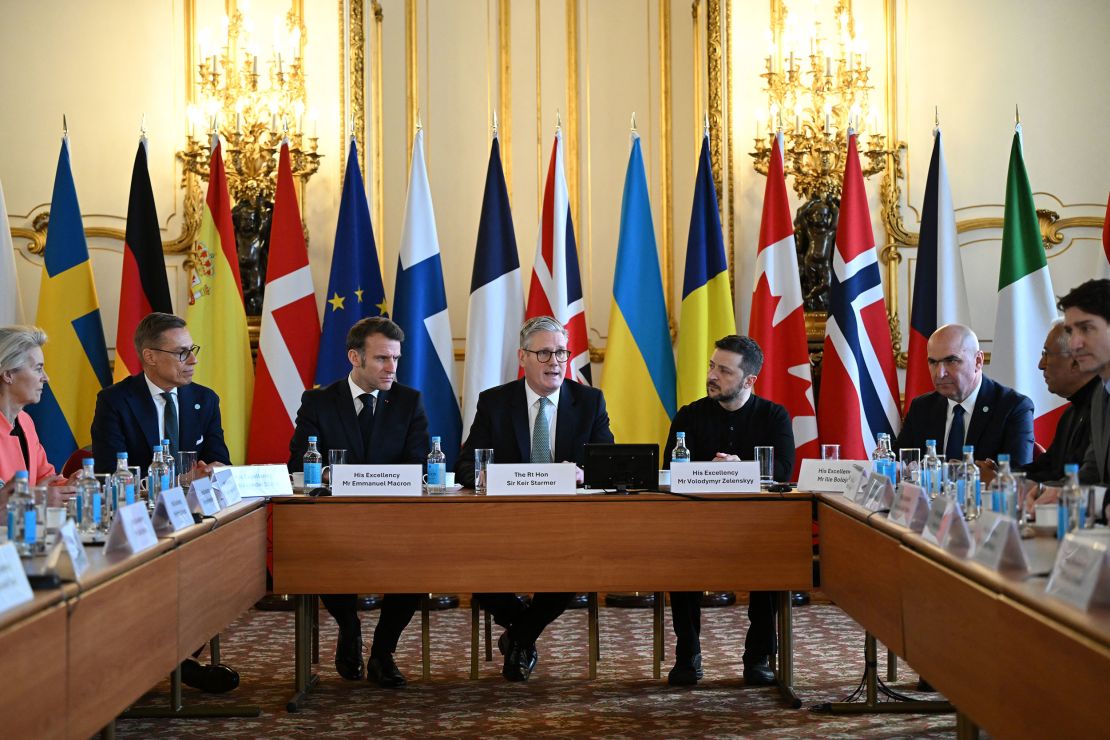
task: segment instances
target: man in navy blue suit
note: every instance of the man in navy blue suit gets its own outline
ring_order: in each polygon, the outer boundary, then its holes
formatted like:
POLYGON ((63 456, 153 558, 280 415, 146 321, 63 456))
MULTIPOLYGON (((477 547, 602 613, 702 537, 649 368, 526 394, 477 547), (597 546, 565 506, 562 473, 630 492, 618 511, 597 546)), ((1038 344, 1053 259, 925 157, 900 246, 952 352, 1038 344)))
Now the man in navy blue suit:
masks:
POLYGON ((950 459, 961 459, 963 445, 973 445, 976 460, 987 462, 980 465, 989 478, 993 473, 993 460, 1001 453, 1009 454, 1014 469, 1031 462, 1034 442, 1033 429, 1033 404, 1029 398, 986 377, 982 372, 984 357, 975 334, 970 328, 956 323, 939 327, 928 340, 927 357, 935 391, 914 398, 896 442, 896 448, 925 448, 925 439, 936 439, 939 453, 950 459))
MULTIPOLYGON (((230 457, 224 441, 218 395, 211 389, 191 382, 201 347, 195 345, 183 318, 155 311, 142 319, 135 330, 134 343, 143 371, 99 391, 91 431, 96 471, 106 473, 115 471, 117 452, 128 452, 128 464, 140 466, 144 471, 152 461, 153 447, 168 438, 172 453, 182 450, 197 451, 198 471, 207 475, 212 463, 230 464, 230 457)), ((224 665, 202 665, 193 658, 181 663, 181 681, 192 687, 219 693, 235 688, 239 682, 238 673, 224 665)))
MULTIPOLYGON (((518 358, 525 377, 482 392, 479 397, 474 420, 456 464, 457 480, 468 488, 474 486, 474 449, 493 448, 496 463, 533 463, 574 462, 580 466, 584 460, 584 444, 594 442, 611 443, 613 439, 602 393, 598 390, 566 379, 568 353, 566 329, 551 316, 531 318, 521 326, 518 358)), ((476 594, 498 625, 507 628, 498 643, 505 656, 503 675, 509 681, 527 681, 538 659, 535 643, 542 631, 564 611, 573 597, 573 593, 536 593, 527 607, 516 594, 476 594)))

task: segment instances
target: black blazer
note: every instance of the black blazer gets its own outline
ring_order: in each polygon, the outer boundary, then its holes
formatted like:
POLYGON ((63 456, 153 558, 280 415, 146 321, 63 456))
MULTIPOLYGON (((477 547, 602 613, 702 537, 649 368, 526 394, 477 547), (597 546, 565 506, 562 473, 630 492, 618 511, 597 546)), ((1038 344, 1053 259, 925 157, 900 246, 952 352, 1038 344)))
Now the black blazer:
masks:
MULTIPOLYGON (((1009 453, 1013 469, 1031 462, 1034 442, 1033 425, 1033 404, 1029 398, 983 375, 981 384, 965 439, 967 444, 975 446, 975 459, 996 459, 999 453, 1009 453)), ((920 448, 924 454, 926 439, 936 439, 939 453, 943 452, 948 400, 935 391, 913 399, 894 448, 920 448)))
MULTIPOLYGON (((474 420, 456 463, 456 481, 466 487, 474 487, 474 449, 493 448, 495 463, 522 463, 530 461, 531 447, 525 380, 522 378, 484 391, 479 395, 474 420)), ((561 387, 557 412, 553 461, 558 462, 571 461, 581 466, 584 461, 584 444, 592 442, 612 443, 613 439, 602 391, 573 381, 565 381, 561 387)))
POLYGON ((419 391, 395 382, 389 391, 379 391, 371 434, 371 454, 367 460, 347 376, 323 388, 308 390, 303 393, 290 446, 289 471, 302 472, 308 436, 315 436, 324 464, 328 465, 328 453, 331 448, 348 450, 347 460, 349 464, 423 464, 430 450, 427 419, 419 391))
MULTIPOLYGON (((116 453, 127 451, 129 464, 140 466, 145 471, 152 461, 152 446, 161 443, 158 433, 158 411, 143 374, 138 373, 98 392, 91 432, 93 453, 96 472, 107 473, 116 470, 116 453)), ((181 450, 195 450, 199 461, 230 464, 230 456, 224 440, 218 395, 211 389, 195 382, 177 388, 179 423, 179 446, 181 450)))

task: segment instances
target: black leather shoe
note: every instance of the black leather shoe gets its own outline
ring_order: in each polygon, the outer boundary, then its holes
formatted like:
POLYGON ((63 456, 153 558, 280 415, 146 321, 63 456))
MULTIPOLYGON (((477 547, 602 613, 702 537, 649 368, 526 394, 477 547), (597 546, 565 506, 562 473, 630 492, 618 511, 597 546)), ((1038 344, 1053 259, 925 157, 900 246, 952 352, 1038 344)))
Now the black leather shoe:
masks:
POLYGON ((400 688, 406 686, 406 680, 391 656, 377 657, 371 656, 367 664, 367 679, 378 684, 381 688, 400 688))
POLYGON ((531 673, 531 668, 535 663, 530 658, 529 648, 511 640, 508 652, 506 654, 502 673, 507 680, 515 682, 527 681, 531 673))
POLYGON ((755 686, 766 686, 775 685, 776 679, 774 672, 770 666, 770 662, 768 657, 764 657, 756 661, 744 661, 744 667, 743 676, 745 684, 755 686))
POLYGON ((674 666, 668 674, 668 684, 672 686, 689 686, 696 685, 699 680, 703 678, 702 662, 700 653, 694 655, 691 659, 677 660, 674 666))
POLYGON ((352 628, 340 628, 339 635, 336 646, 335 659, 335 667, 340 676, 347 680, 354 681, 361 680, 364 676, 363 667, 361 630, 360 625, 352 628))
POLYGON ((184 684, 208 693, 225 693, 234 689, 239 685, 239 676, 237 672, 224 664, 210 665, 202 665, 198 661, 190 659, 181 663, 181 677, 184 684))
POLYGON ((809 592, 792 592, 791 595, 792 606, 795 607, 806 606, 810 604, 811 600, 809 592))
MULTIPOLYGON (((533 672, 538 661, 538 651, 534 643, 524 648, 526 654, 528 673, 533 672)), ((499 651, 502 655, 506 655, 511 649, 511 641, 508 635, 508 631, 504 631, 498 640, 498 647, 499 651)))

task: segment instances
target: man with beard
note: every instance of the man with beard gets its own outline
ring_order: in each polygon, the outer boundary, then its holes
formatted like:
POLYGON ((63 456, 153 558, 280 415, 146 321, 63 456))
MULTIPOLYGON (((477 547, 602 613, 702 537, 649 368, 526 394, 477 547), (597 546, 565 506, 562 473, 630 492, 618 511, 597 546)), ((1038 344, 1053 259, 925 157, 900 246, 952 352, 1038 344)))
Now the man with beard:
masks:
MULTIPOLYGON (((707 396, 681 408, 672 420, 664 457, 664 466, 668 467, 677 432, 684 432, 692 462, 754 460, 754 446, 774 447, 774 479, 787 481, 793 468, 795 446, 789 414, 784 407, 755 395, 752 390, 763 364, 763 351, 750 337, 731 335, 718 340, 709 363, 706 385, 707 396)), ((751 623, 745 639, 743 680, 750 685, 770 685, 776 681, 769 660, 776 648, 775 617, 776 608, 774 592, 751 592, 747 616, 751 623)), ((694 685, 703 676, 700 643, 700 592, 674 592, 670 594, 673 627, 677 637, 676 662, 668 676, 669 685, 694 685)))

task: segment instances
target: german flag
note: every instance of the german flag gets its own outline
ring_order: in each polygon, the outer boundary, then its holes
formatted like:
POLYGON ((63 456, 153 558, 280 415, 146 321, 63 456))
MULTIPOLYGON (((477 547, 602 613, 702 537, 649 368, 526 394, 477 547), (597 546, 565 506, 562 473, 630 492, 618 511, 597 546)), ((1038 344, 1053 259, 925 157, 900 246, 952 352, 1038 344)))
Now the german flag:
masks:
POLYGON ((173 313, 158 222, 148 167, 147 138, 141 137, 133 166, 127 218, 113 377, 116 382, 141 371, 141 365, 132 341, 136 326, 147 315, 153 311, 173 313))

